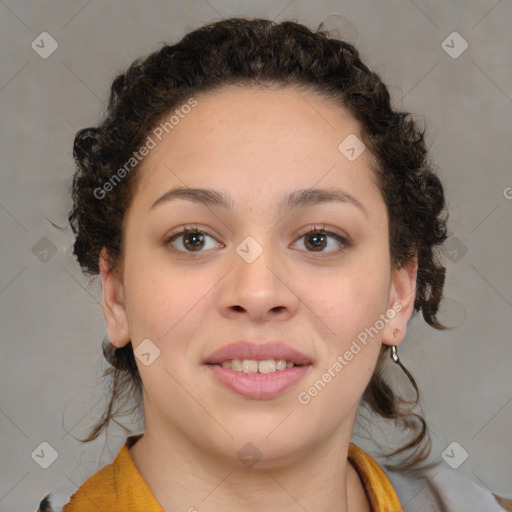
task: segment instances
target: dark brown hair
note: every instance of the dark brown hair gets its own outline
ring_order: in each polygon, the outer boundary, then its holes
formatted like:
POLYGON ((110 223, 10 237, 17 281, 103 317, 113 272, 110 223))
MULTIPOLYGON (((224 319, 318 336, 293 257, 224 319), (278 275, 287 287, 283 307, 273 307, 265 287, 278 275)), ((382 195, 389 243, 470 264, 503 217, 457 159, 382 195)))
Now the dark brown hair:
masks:
MULTIPOLYGON (((291 20, 278 23, 263 19, 232 18, 209 24, 189 33, 175 45, 165 45, 145 58, 137 60, 113 81, 106 115, 99 126, 82 129, 76 134, 73 151, 77 167, 72 186, 73 207, 68 219, 76 236, 74 252, 84 272, 98 275, 100 251, 105 247, 112 270, 118 268, 123 254, 122 223, 134 190, 138 165, 100 199, 97 193, 132 156, 163 117, 191 97, 202 92, 210 92, 227 85, 289 87, 311 91, 347 109, 361 125, 363 140, 375 163, 373 171, 388 210, 390 254, 393 268, 399 268, 417 255, 418 267, 414 313, 421 311, 426 323, 438 329, 445 328, 436 318, 443 291, 445 268, 438 262, 435 250, 446 240, 446 214, 443 188, 428 157, 424 134, 410 114, 396 111, 391 106, 389 92, 377 74, 369 70, 354 47, 322 30, 313 31, 291 20)), ((362 403, 379 415, 404 426, 414 434, 412 440, 391 454, 410 453, 400 464, 388 466, 393 470, 417 469, 430 453, 430 439, 424 418, 412 411, 420 399, 413 376, 402 366, 416 392, 416 399, 411 402, 398 394, 384 378, 384 368, 389 360, 389 346, 383 345, 375 372, 362 397, 362 403)), ((94 440, 131 398, 140 404, 142 384, 131 345, 114 350, 107 341, 103 351, 112 366, 105 374, 112 377, 111 397, 106 411, 84 442, 94 440)))

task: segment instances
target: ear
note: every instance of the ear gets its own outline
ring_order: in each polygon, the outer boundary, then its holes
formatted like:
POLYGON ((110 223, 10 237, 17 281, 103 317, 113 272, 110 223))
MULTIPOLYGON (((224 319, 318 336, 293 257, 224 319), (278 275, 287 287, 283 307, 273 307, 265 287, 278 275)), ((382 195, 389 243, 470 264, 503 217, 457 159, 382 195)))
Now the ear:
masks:
POLYGON ((128 344, 131 340, 129 332, 127 318, 124 301, 124 286, 121 278, 112 269, 107 259, 107 253, 105 248, 103 248, 100 255, 100 260, 99 264, 102 289, 102 304, 103 312, 107 325, 108 333, 108 337, 114 347, 119 348, 128 344))
POLYGON ((407 325, 414 310, 414 303, 416 295, 416 282, 418 266, 417 255, 414 259, 408 262, 398 269, 393 271, 392 275, 389 298, 388 307, 386 314, 389 320, 384 329, 382 339, 382 343, 388 345, 399 345, 405 338, 407 330, 407 325), (395 337, 393 331, 397 334, 395 337))

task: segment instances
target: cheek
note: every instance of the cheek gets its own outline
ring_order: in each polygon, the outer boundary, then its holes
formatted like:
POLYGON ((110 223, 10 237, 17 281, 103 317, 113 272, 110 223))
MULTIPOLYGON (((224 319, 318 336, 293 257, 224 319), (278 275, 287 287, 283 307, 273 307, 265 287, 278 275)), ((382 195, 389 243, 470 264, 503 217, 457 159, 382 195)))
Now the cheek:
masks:
POLYGON ((142 250, 131 261, 131 268, 125 279, 127 319, 134 348, 144 339, 149 338, 159 349, 165 366, 182 368, 190 363, 190 359, 196 357, 197 344, 200 340, 197 334, 201 327, 201 321, 214 306, 212 302, 215 293, 208 293, 214 289, 217 280, 212 277, 212 272, 202 271, 198 268, 176 269, 169 264, 161 263, 148 265, 142 250))
POLYGON ((305 303, 315 306, 310 308, 315 312, 314 321, 319 327, 317 332, 322 342, 315 344, 319 348, 318 357, 318 364, 315 372, 308 381, 301 387, 298 402, 309 417, 322 417, 324 422, 323 428, 336 428, 358 403, 373 373, 381 347, 381 330, 375 330, 375 326, 386 309, 388 293, 388 282, 382 266, 370 268, 366 266, 364 272, 350 273, 334 278, 327 279, 313 287, 309 287, 305 303), (326 408, 331 411, 327 420, 325 414, 326 408), (317 323, 316 318, 322 319, 317 323))
MULTIPOLYGON (((146 392, 157 402, 165 401, 168 395, 173 397, 173 402, 185 408, 190 398, 178 383, 187 380, 191 364, 197 357, 197 333, 201 325, 201 319, 212 306, 210 297, 206 292, 213 284, 209 284, 208 278, 199 272, 179 273, 164 270, 156 265, 150 268, 135 264, 131 270, 131 277, 126 280, 127 300, 127 316, 134 351, 144 339, 150 339, 158 349, 158 357, 155 362, 147 366, 136 360, 146 392)), ((200 383, 193 381, 187 383, 187 390, 193 394, 200 383)))
POLYGON ((352 262, 346 266, 340 267, 339 271, 307 281, 299 295, 304 298, 305 304, 310 305, 311 309, 321 321, 318 325, 323 325, 322 332, 326 334, 328 338, 336 340, 336 344, 343 344, 350 341, 366 328, 375 323, 381 313, 385 312, 389 291, 389 274, 386 264, 386 258, 375 260, 361 258, 359 262, 352 262))

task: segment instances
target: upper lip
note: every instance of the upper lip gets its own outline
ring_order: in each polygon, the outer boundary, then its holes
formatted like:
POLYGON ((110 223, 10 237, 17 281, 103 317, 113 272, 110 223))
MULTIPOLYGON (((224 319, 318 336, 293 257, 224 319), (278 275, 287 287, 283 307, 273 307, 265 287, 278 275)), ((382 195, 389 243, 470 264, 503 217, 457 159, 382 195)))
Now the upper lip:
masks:
POLYGON ((290 361, 298 365, 304 365, 311 364, 310 358, 297 350, 281 342, 260 342, 238 341, 224 346, 216 350, 205 359, 204 364, 218 364, 227 361, 237 359, 264 360, 269 359, 290 361))

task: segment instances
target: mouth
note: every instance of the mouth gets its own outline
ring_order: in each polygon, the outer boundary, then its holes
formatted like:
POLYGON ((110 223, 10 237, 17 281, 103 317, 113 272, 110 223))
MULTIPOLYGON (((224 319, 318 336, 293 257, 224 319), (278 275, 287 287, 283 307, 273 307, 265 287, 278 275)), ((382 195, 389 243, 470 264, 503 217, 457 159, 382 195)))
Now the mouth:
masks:
POLYGON ((225 346, 211 354, 202 364, 211 372, 215 379, 237 395, 253 399, 270 399, 278 396, 301 380, 310 370, 313 364, 310 358, 304 354, 282 343, 252 343, 243 341, 225 346))
POLYGON ((211 366, 217 366, 226 369, 231 369, 238 372, 242 372, 246 374, 252 374, 256 373, 265 374, 277 372, 285 370, 289 368, 307 366, 303 364, 297 364, 292 361, 288 361, 284 359, 267 359, 258 361, 254 359, 233 359, 224 361, 221 363, 205 363, 211 366))

